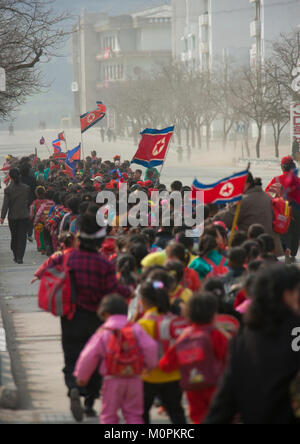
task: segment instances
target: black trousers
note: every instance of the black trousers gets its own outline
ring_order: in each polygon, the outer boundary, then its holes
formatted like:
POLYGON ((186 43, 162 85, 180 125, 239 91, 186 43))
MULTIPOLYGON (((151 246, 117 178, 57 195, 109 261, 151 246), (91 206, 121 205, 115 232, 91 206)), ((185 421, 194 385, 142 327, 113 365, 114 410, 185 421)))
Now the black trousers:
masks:
POLYGON ((282 236, 282 242, 285 250, 287 248, 291 250, 291 256, 296 257, 299 248, 300 232, 300 208, 293 205, 292 208, 292 218, 289 230, 286 234, 282 236))
POLYGON ((52 243, 52 239, 49 231, 45 229, 44 229, 43 233, 44 237, 44 241, 47 255, 49 258, 54 252, 52 243))
MULTIPOLYGON (((99 319, 96 314, 79 308, 78 307, 74 318, 70 321, 65 318, 61 318, 62 338, 62 346, 64 354, 65 366, 63 370, 66 385, 68 389, 68 397, 72 388, 77 388, 76 380, 73 374, 78 357, 91 336, 95 333, 102 323, 99 319)), ((81 395, 85 397, 85 405, 89 407, 93 406, 94 402, 99 396, 102 381, 100 375, 97 370, 91 378, 87 387, 83 388, 79 388, 81 395)))
POLYGON ((28 222, 28 226, 27 235, 30 237, 34 236, 33 235, 33 229, 34 229, 33 225, 33 221, 29 220, 28 222))
POLYGON ((149 412, 151 408, 156 397, 159 397, 163 405, 173 424, 186 424, 186 420, 184 411, 182 405, 182 391, 178 381, 173 382, 157 384, 144 382, 144 420, 145 424, 150 424, 149 412))
POLYGON ((9 222, 9 226, 11 234, 11 249, 13 253, 16 260, 23 260, 26 248, 27 236, 28 229, 29 219, 21 219, 19 220, 11 219, 7 222, 9 222))

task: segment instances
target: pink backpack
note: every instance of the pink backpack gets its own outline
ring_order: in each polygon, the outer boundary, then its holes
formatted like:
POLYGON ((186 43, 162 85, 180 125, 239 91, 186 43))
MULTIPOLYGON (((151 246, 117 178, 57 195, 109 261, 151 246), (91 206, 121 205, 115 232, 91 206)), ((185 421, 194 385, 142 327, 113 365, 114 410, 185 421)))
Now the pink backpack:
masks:
POLYGON ((181 374, 181 388, 188 391, 201 390, 217 386, 223 373, 224 367, 223 363, 216 358, 213 347, 210 334, 216 327, 214 326, 210 326, 200 331, 195 331, 195 327, 190 327, 186 329, 184 334, 179 338, 175 345, 177 354, 177 357, 181 374))
POLYGON ((202 258, 210 265, 211 269, 211 271, 207 274, 206 279, 212 278, 221 277, 227 274, 228 274, 229 270, 227 266, 225 266, 226 260, 226 259, 227 258, 223 257, 219 265, 217 265, 207 257, 202 258))

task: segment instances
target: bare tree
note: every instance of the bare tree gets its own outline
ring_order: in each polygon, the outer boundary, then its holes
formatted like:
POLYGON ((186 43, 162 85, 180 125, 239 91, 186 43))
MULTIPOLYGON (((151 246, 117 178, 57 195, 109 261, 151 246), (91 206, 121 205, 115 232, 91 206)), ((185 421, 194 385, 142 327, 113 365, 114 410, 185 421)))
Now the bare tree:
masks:
POLYGON ((270 121, 270 111, 274 103, 272 96, 272 86, 266 79, 266 74, 263 68, 253 69, 249 67, 245 67, 238 71, 237 72, 234 84, 232 87, 232 92, 237 100, 237 112, 247 120, 255 122, 258 132, 256 143, 256 155, 259 159, 261 155, 261 143, 264 125, 270 121))
POLYGON ((300 93, 295 91, 292 86, 295 81, 299 78, 300 70, 300 33, 297 29, 288 34, 281 34, 278 40, 272 43, 271 47, 272 51, 272 56, 268 63, 269 67, 268 72, 275 82, 280 84, 290 95, 293 101, 298 102, 300 101, 300 93), (273 66, 273 70, 269 68, 273 66))
POLYGON ((66 21, 71 16, 67 13, 56 14, 51 6, 55 1, 33 0, 0 0, 0 66, 5 69, 7 82, 6 92, 0 92, 0 118, 5 118, 19 105, 23 103, 28 96, 40 91, 45 85, 39 68, 41 63, 45 63, 58 54, 58 50, 69 34, 64 28, 66 21))
POLYGON ((265 63, 265 68, 266 80, 269 85, 268 89, 270 94, 269 97, 270 104, 269 111, 269 122, 272 126, 274 139, 275 149, 275 156, 278 158, 280 155, 279 149, 280 141, 281 136, 284 129, 290 121, 290 107, 291 97, 288 89, 282 84, 280 76, 278 74, 278 67, 273 65, 273 59, 265 63))

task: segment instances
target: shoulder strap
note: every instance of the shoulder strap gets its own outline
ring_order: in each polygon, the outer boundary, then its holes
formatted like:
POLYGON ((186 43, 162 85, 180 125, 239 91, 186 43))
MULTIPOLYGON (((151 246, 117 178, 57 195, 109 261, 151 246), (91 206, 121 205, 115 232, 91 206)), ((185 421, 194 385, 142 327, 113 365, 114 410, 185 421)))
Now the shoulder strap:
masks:
POLYGON ((223 257, 219 265, 220 266, 225 266, 226 260, 226 259, 227 258, 223 257))
POLYGON ((181 294, 184 292, 185 288, 183 287, 181 287, 174 296, 174 299, 176 299, 180 298, 181 294))
POLYGON ((211 266, 214 267, 217 265, 206 256, 203 258, 205 261, 206 262, 211 266))

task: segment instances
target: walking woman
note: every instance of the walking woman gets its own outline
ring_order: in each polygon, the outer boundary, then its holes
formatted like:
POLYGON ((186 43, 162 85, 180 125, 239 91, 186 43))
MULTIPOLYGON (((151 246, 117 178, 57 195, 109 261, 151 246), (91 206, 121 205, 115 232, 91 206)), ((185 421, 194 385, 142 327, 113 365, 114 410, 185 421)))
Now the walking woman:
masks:
POLYGON ((11 169, 9 175, 11 182, 4 192, 4 199, 1 214, 0 223, 2 226, 8 213, 8 221, 11 234, 11 247, 14 257, 14 261, 18 264, 23 264, 23 258, 25 253, 29 220, 29 205, 30 193, 31 191, 29 186, 21 182, 20 173, 18 169, 11 169))
MULTIPOLYGON (((116 277, 116 273, 114 265, 105 259, 99 252, 102 243, 106 235, 106 228, 100 228, 96 221, 96 213, 90 213, 82 216, 80 220, 79 248, 71 252, 67 261, 67 265, 72 274, 76 297, 76 312, 73 319, 61 318, 62 338, 62 344, 65 362, 64 373, 67 388, 71 403, 71 410, 74 417, 78 422, 82 421, 84 412, 87 417, 97 415, 93 408, 94 402, 99 396, 101 381, 98 371, 95 372, 86 388, 82 389, 77 386, 76 379, 73 375, 77 359, 86 344, 102 323, 97 316, 98 305, 107 294, 117 293, 126 298, 131 297, 131 290, 127 287, 119 284, 116 277), (81 405, 80 396, 85 398, 84 411, 81 405)), ((59 256, 51 262, 53 266, 63 263, 64 256, 59 256)))
POLYGON ((232 422, 238 413, 241 417, 241 421, 245 424, 293 424, 297 422, 293 412, 290 393, 291 385, 295 379, 300 369, 300 353, 293 348, 294 332, 298 330, 300 325, 299 304, 300 272, 296 267, 288 267, 281 264, 264 269, 259 273, 253 285, 253 291, 254 299, 244 319, 245 328, 232 342, 230 357, 225 375, 205 423, 210 424, 227 424, 232 422))

